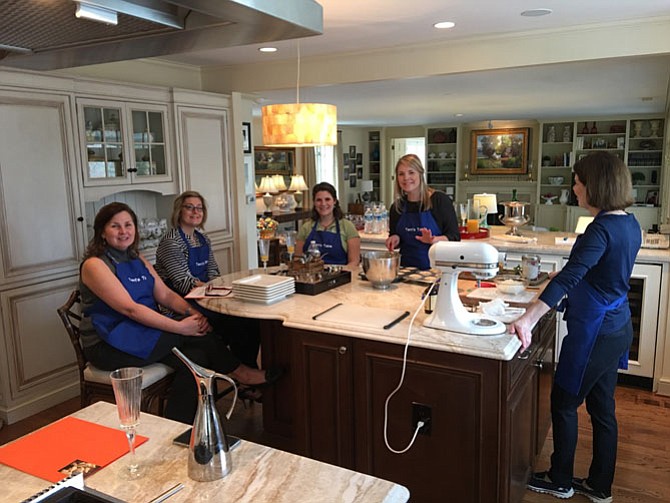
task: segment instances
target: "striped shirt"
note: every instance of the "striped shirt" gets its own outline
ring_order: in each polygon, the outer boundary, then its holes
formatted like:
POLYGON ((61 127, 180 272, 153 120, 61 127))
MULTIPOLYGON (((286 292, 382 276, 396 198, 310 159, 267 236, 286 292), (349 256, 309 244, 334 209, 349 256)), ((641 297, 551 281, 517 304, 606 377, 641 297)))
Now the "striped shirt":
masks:
MULTIPOLYGON (((197 278, 192 275, 189 269, 188 256, 188 247, 182 238, 178 230, 173 228, 163 236, 157 248, 155 269, 163 281, 172 289, 183 296, 192 290, 196 285, 197 278)), ((207 269, 208 275, 208 281, 220 275, 219 267, 214 257, 213 252, 209 238, 204 236, 210 249, 207 269)))

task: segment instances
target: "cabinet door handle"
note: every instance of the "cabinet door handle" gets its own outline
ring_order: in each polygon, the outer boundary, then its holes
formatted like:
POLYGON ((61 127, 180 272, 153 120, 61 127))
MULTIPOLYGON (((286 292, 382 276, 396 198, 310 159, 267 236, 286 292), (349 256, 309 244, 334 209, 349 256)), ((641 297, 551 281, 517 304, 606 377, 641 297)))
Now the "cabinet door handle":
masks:
POLYGON ((84 220, 84 218, 80 216, 80 217, 77 218, 78 223, 79 222, 83 222, 84 220))
POLYGON ((339 354, 343 355, 347 353, 347 347, 345 346, 340 346, 338 351, 339 353, 339 354))
POLYGON ((529 347, 523 352, 518 355, 518 359, 523 360, 527 360, 529 357, 531 353, 531 347, 529 347))
POLYGON ((538 368, 538 369, 542 369, 543 367, 543 360, 537 360, 534 364, 534 366, 538 368))

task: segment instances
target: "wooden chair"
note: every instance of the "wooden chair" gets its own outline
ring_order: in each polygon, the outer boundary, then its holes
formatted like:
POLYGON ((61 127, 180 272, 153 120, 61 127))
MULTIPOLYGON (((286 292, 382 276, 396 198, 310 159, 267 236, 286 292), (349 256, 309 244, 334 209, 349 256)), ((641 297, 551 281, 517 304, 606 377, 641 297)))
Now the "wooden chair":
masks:
MULTIPOLYGON (((57 309, 58 314, 63 322, 75 351, 79 370, 81 406, 85 407, 99 400, 115 403, 114 395, 110 378, 110 372, 98 369, 88 361, 82 349, 80 338, 79 324, 82 318, 77 308, 80 303, 80 290, 74 290, 65 304, 57 309)), ((174 370, 160 362, 143 367, 142 400, 142 410, 149 413, 155 404, 157 414, 162 416, 164 412, 164 406, 173 377, 174 370)))

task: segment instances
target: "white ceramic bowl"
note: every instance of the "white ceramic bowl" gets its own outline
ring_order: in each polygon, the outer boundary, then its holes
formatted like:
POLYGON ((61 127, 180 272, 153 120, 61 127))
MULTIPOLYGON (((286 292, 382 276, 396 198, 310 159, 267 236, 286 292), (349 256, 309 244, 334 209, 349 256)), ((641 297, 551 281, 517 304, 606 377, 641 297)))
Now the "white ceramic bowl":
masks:
POLYGON ((560 185, 563 183, 564 179, 564 177, 562 176, 550 176, 549 175, 548 180, 551 185, 560 185))
POLYGON ((528 285, 528 281, 519 276, 507 275, 497 275, 494 279, 497 288, 503 293, 511 295, 516 295, 524 291, 528 285))

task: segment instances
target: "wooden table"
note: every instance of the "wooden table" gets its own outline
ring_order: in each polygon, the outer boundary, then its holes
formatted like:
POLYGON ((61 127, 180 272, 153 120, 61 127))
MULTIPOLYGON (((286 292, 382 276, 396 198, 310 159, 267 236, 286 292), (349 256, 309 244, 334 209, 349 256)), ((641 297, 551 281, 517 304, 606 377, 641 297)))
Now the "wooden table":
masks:
MULTIPOLYGON (((206 483, 193 481, 187 475, 187 449, 172 444, 172 439, 188 427, 183 424, 142 412, 138 433, 150 438, 136 450, 139 460, 146 470, 146 475, 134 482, 119 479, 118 472, 126 463, 125 456, 86 479, 87 486, 128 502, 147 502, 178 483, 184 483, 184 489, 169 499, 170 503, 200 501, 227 501, 260 503, 331 502, 406 502, 410 496, 407 488, 391 482, 242 440, 241 446, 232 451, 233 471, 221 480, 206 483)), ((0 464, 0 478, 3 482, 2 501, 20 501, 51 485, 46 481, 0 464)), ((114 428, 119 427, 115 405, 99 402, 72 414, 72 416, 114 428)))

